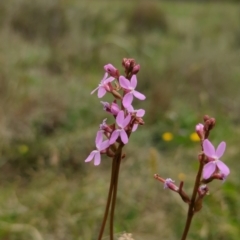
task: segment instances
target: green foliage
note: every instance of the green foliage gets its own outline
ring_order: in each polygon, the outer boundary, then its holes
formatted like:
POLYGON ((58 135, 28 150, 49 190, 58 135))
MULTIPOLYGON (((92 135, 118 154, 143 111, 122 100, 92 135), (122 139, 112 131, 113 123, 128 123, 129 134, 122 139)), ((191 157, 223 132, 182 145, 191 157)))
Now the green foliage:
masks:
POLYGON ((49 41, 53 43, 57 41, 59 37, 60 39, 67 32, 68 28, 68 23, 66 17, 66 13, 60 3, 61 2, 55 1, 49 3, 46 1, 38 1, 34 2, 26 0, 28 1, 20 1, 19 6, 16 7, 11 20, 10 24, 13 29, 18 32, 24 37, 29 40, 33 40, 40 39, 45 41, 49 41))
POLYGON ((129 33, 141 35, 142 34, 148 34, 148 32, 154 31, 165 32, 168 30, 168 26, 166 18, 164 11, 159 8, 159 4, 156 2, 150 2, 140 1, 140 3, 130 12, 129 16, 128 25, 128 29, 129 33))
POLYGON ((103 65, 110 62, 120 69, 122 57, 133 57, 141 65, 138 88, 148 97, 144 102, 134 102, 136 108, 146 108, 145 126, 140 127, 131 137, 121 169, 117 204, 116 229, 118 237, 124 230, 133 233, 133 239, 140 240, 179 239, 186 216, 186 207, 177 196, 163 190, 161 185, 153 179, 152 174, 158 173, 165 177, 170 177, 178 181, 178 176, 185 176, 186 191, 191 193, 197 162, 197 155, 200 150, 198 143, 188 138, 205 113, 217 118, 216 129, 210 137, 217 144, 224 139, 227 143, 227 150, 223 160, 230 166, 231 172, 228 180, 222 185, 211 185, 211 194, 207 196, 202 211, 195 216, 188 240, 217 239, 239 239, 239 198, 237 190, 240 182, 238 177, 239 159, 240 88, 239 51, 239 9, 237 4, 198 3, 140 2, 117 1, 113 4, 109 1, 47 1, 11 0, 0 2, 0 140, 0 164, 1 168, 0 207, 0 238, 14 240, 37 239, 66 239, 95 240, 103 212, 110 174, 110 160, 105 158, 97 169, 83 161, 93 147, 95 134, 99 124, 106 116, 111 123, 110 115, 104 113, 97 97, 89 94, 95 88, 103 76, 103 65), (171 132, 174 137, 172 141, 167 142, 161 137, 164 132, 171 132))

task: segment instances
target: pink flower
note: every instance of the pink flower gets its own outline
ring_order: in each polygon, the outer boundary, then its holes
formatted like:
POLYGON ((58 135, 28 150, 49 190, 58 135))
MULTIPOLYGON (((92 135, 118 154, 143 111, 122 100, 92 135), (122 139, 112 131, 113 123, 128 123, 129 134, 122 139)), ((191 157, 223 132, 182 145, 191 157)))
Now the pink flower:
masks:
POLYGON ((112 77, 109 77, 108 79, 108 73, 105 73, 103 78, 100 83, 98 87, 91 92, 92 95, 97 89, 98 91, 98 98, 102 98, 106 93, 106 92, 111 90, 109 86, 109 83, 113 81, 116 78, 112 77))
POLYGON ((137 79, 136 75, 133 75, 130 81, 123 76, 120 76, 119 78, 119 82, 122 88, 126 90, 126 92, 127 92, 123 98, 123 106, 126 108, 130 106, 133 100, 133 96, 141 100, 145 100, 146 97, 144 95, 137 91, 135 89, 137 85, 137 79))
POLYGON ((109 145, 109 140, 103 141, 103 136, 101 131, 98 131, 95 142, 96 144, 96 146, 97 150, 93 150, 89 155, 85 161, 86 162, 90 162, 93 158, 94 160, 94 165, 96 166, 100 164, 101 160, 101 151, 102 151, 109 147, 110 143, 109 145))
POLYGON ((210 158, 210 161, 206 164, 205 165, 203 169, 203 178, 206 179, 210 178, 212 174, 216 171, 216 169, 220 170, 222 174, 226 177, 229 175, 230 171, 228 167, 219 159, 224 154, 226 146, 226 144, 225 142, 221 142, 218 146, 216 152, 215 149, 211 142, 207 139, 203 141, 203 150, 205 155, 210 158))
POLYGON ((116 122, 119 128, 120 129, 117 129, 113 132, 109 141, 110 144, 113 144, 117 139, 120 136, 121 139, 124 144, 127 144, 128 142, 128 137, 126 132, 124 128, 128 125, 131 120, 131 117, 129 113, 125 119, 124 115, 124 111, 120 111, 117 116, 116 118, 116 122))
MULTIPOLYGON (((144 109, 134 110, 133 106, 131 104, 127 109, 128 113, 136 114, 137 115, 135 116, 140 118, 144 116, 145 115, 145 111, 144 109)), ((132 132, 135 132, 137 129, 138 128, 138 124, 134 123, 136 124, 133 125, 132 132)))

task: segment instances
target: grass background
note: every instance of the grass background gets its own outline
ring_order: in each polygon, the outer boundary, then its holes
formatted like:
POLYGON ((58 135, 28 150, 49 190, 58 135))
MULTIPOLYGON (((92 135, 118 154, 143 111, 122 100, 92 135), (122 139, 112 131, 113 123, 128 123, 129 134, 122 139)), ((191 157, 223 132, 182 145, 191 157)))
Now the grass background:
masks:
MULTIPOLYGON (((239 240, 240 203, 239 190, 240 181, 238 175, 239 169, 240 97, 239 93, 240 81, 240 5, 236 2, 208 2, 112 1, 85 1, 67 0, 57 1, 35 0, 11 0, 0 2, 0 188, 0 238, 6 240, 24 240, 28 239, 41 240, 96 240, 104 210, 110 175, 110 159, 104 158, 99 168, 83 162, 94 146, 95 135, 99 123, 107 116, 95 95, 91 97, 90 92, 96 87, 104 74, 103 65, 111 63, 121 70, 121 61, 124 56, 134 58, 141 66, 138 89, 148 97, 145 102, 135 101, 135 108, 146 108, 145 125, 131 136, 131 140, 125 150, 127 155, 121 167, 115 225, 116 239, 125 231, 132 233, 135 240, 180 239, 186 216, 186 207, 176 195, 169 191, 164 191, 162 185, 153 179, 153 174, 158 173, 164 177, 170 177, 178 181, 184 177, 186 192, 191 193, 197 167, 197 155, 200 149, 198 142, 193 142, 189 137, 205 113, 217 118, 217 124, 210 137, 215 145, 224 139, 227 143, 227 150, 222 160, 231 168, 231 173, 225 183, 215 182, 210 185, 210 195, 206 197, 202 211, 195 216, 188 239, 200 240, 204 239, 239 240), (171 132, 174 137, 172 141, 166 142, 161 138, 164 132, 171 132)), ((108 240, 108 230, 104 237, 108 240)))

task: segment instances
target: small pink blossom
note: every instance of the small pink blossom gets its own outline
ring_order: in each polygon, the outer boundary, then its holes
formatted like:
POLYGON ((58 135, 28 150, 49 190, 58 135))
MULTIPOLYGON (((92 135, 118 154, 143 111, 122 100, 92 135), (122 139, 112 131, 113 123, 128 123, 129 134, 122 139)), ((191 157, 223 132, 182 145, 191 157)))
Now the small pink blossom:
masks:
MULTIPOLYGON (((134 110, 133 106, 131 104, 127 109, 128 113, 136 114, 137 115, 135 116, 140 118, 144 116, 145 114, 145 110, 143 109, 134 110)), ((132 132, 135 132, 137 129, 138 128, 138 124, 136 123, 133 125, 132 132)))
POLYGON ((133 96, 141 100, 145 100, 146 97, 141 93, 135 90, 135 89, 137 85, 137 79, 136 75, 133 75, 130 81, 123 76, 120 76, 119 78, 119 82, 122 88, 126 90, 127 93, 125 94, 123 98, 123 102, 122 102, 124 107, 126 108, 130 106, 131 105, 133 100, 133 96))
POLYGON ((96 166, 100 164, 101 160, 101 151, 102 151, 109 147, 110 143, 109 145, 109 140, 107 140, 103 141, 103 136, 101 131, 98 131, 95 141, 97 150, 93 150, 89 155, 85 161, 85 162, 89 162, 93 160, 94 158, 94 165, 96 166))
POLYGON ((221 142, 218 146, 216 151, 215 149, 211 142, 207 139, 203 141, 203 148, 204 154, 208 157, 210 161, 206 164, 204 165, 203 172, 203 178, 206 179, 210 178, 212 174, 216 171, 216 169, 220 170, 222 174, 226 177, 229 175, 230 171, 229 169, 220 159, 224 153, 225 152, 226 144, 225 142, 221 142))
POLYGON ((120 136, 121 139, 124 144, 127 144, 128 142, 128 136, 125 130, 125 128, 129 123, 131 121, 131 117, 129 113, 125 119, 124 115, 124 111, 120 111, 117 116, 116 118, 116 122, 119 128, 114 131, 111 136, 110 141, 109 139, 110 144, 113 144, 117 139, 120 136))
POLYGON ((100 83, 98 87, 91 92, 92 95, 97 89, 98 91, 98 98, 102 98, 106 93, 106 92, 111 90, 109 86, 109 83, 113 81, 116 78, 112 77, 108 77, 108 73, 105 73, 103 78, 100 83))

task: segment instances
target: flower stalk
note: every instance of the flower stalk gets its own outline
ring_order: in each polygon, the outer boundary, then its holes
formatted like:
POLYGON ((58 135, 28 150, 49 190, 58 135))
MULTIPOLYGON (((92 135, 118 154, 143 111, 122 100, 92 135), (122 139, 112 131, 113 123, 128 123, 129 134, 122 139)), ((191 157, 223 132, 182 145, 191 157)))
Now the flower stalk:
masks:
POLYGON ((208 139, 210 132, 215 126, 215 119, 210 117, 206 115, 204 118, 204 124, 197 124, 195 130, 200 139, 201 147, 201 153, 198 157, 199 162, 199 166, 198 171, 196 176, 192 193, 190 198, 187 194, 183 189, 183 182, 180 183, 179 188, 175 185, 173 180, 169 178, 165 179, 156 174, 155 173, 154 178, 165 184, 163 188, 167 188, 173 191, 178 193, 184 202, 188 204, 188 209, 186 221, 181 240, 186 240, 189 232, 194 214, 202 209, 202 203, 204 198, 208 192, 208 188, 207 184, 216 179, 219 180, 225 180, 230 172, 229 168, 219 159, 223 154, 225 150, 226 146, 225 141, 220 143, 216 150, 212 144, 208 139))
POLYGON ((121 161, 125 154, 122 154, 122 149, 129 141, 131 133, 136 131, 139 125, 145 124, 142 118, 146 112, 143 109, 135 110, 132 105, 134 97, 143 100, 146 98, 143 94, 135 90, 137 86, 137 77, 136 75, 140 69, 140 65, 136 64, 134 59, 123 59, 122 65, 125 67, 125 76, 120 75, 118 70, 111 64, 104 65, 105 74, 98 87, 91 92, 91 94, 97 91, 98 98, 102 98, 105 94, 110 93, 114 98, 113 103, 103 102, 102 100, 103 109, 114 117, 116 123, 110 124, 112 125, 107 124, 107 119, 103 120, 102 125, 101 123, 97 133, 95 142, 96 144, 96 150, 93 150, 84 162, 91 162, 93 159, 95 167, 101 163, 101 155, 106 154, 107 156, 112 158, 112 164, 111 177, 106 205, 104 214, 98 237, 98 240, 102 239, 108 216, 110 210, 110 240, 114 240, 114 217, 116 202, 118 187, 118 181, 121 161))

